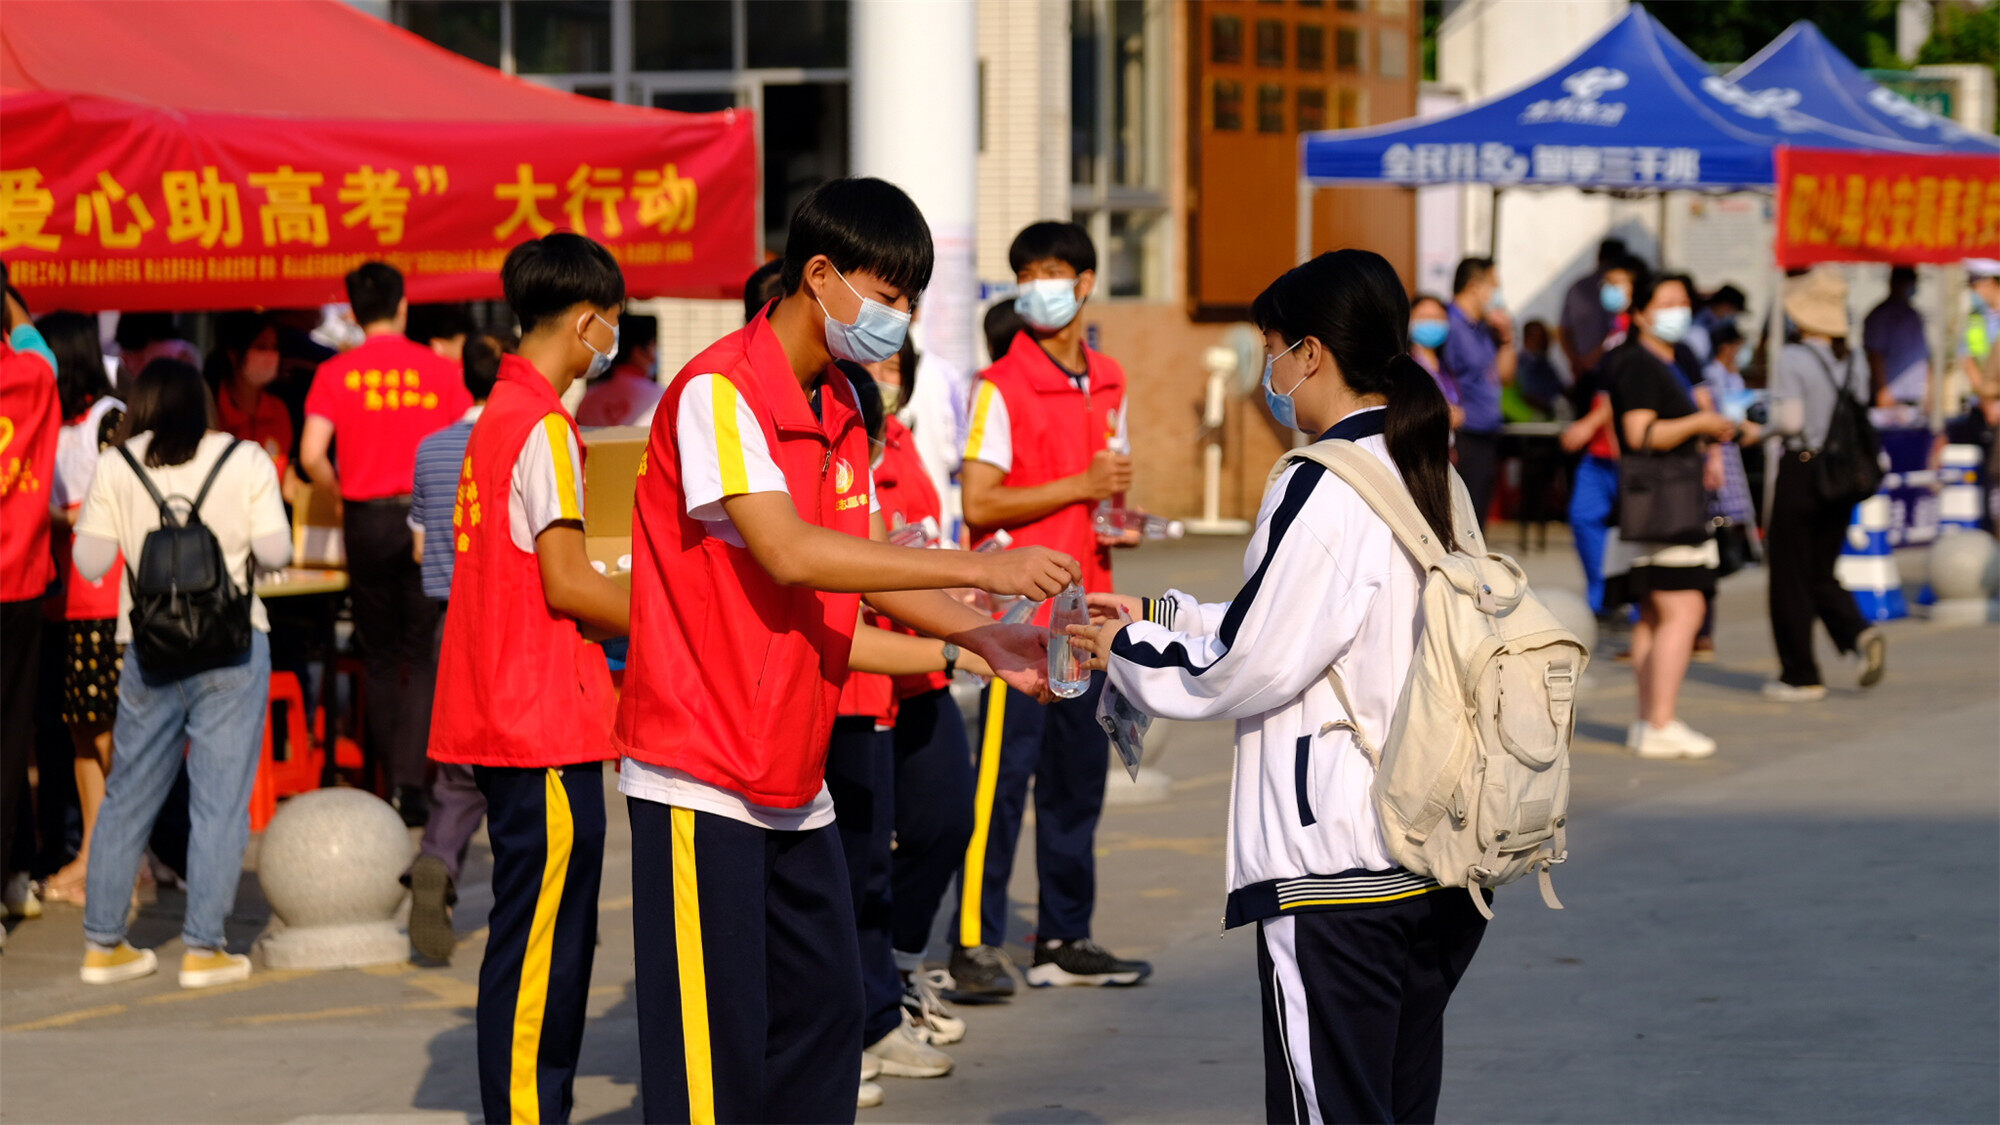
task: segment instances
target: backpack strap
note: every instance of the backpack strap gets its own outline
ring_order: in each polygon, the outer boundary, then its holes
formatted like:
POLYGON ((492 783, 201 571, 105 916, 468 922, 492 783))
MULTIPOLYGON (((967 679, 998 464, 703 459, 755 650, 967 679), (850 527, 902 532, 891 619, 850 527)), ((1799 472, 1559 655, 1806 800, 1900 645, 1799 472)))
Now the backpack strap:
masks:
POLYGON ((200 510, 225 463, 236 448, 246 443, 242 439, 238 438, 233 440, 219 457, 207 475, 193 502, 193 506, 190 512, 190 518, 198 520, 200 510))
POLYGON ((130 453, 125 443, 120 443, 114 447, 131 469, 157 506, 163 526, 173 519, 168 502, 159 491, 150 477, 130 453))

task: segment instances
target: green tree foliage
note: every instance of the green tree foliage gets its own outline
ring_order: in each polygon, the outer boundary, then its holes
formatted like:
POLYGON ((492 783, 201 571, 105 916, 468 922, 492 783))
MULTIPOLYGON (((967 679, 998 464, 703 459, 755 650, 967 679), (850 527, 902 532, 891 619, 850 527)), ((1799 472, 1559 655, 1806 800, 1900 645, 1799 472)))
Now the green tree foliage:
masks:
POLYGON ((1945 3, 1937 6, 1931 36, 1922 48, 1917 61, 1921 63, 1984 63, 1994 68, 1996 81, 2000 81, 2000 2, 1977 7, 1961 3, 1945 3))
POLYGON ((1699 57, 1721 68, 1747 60, 1797 20, 1812 20, 1836 47, 1861 66, 1895 65, 1895 0, 1677 0, 1649 5, 1647 10, 1699 57))

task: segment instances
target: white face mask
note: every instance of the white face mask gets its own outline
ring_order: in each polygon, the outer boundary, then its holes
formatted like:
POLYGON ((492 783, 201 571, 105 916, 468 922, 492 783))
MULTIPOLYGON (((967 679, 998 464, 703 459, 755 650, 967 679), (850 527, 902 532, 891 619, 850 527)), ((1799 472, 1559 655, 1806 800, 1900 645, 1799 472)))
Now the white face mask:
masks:
POLYGON ((1665 343, 1676 344, 1684 339, 1692 323, 1692 309, 1684 306, 1661 309, 1650 316, 1652 334, 1665 343))

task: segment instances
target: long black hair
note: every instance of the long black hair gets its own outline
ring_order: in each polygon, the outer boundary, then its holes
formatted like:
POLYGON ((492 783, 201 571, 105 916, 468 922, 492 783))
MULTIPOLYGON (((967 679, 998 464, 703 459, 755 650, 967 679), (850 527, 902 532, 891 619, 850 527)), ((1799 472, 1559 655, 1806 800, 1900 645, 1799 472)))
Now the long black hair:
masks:
POLYGON ((164 467, 183 464, 194 458, 204 434, 215 426, 215 405, 200 371, 188 364, 168 357, 152 360, 134 381, 126 419, 118 439, 122 442, 145 432, 152 435, 143 460, 148 467, 164 467))
POLYGON ((241 365, 246 354, 271 323, 266 315, 252 310, 234 310, 219 315, 214 322, 215 343, 204 359, 203 374, 213 394, 219 395, 230 382, 241 365))
POLYGON ((1283 274, 1255 299, 1251 315, 1261 330, 1277 332, 1289 346, 1310 335, 1329 350, 1345 383, 1357 394, 1386 396, 1385 441, 1417 506, 1443 545, 1455 544, 1449 476, 1449 407, 1432 377, 1407 353, 1410 300, 1393 267, 1379 254, 1361 249, 1345 249, 1324 254, 1283 274))
POLYGON ((44 315, 35 325, 56 358, 56 378, 62 418, 66 421, 78 418, 99 398, 111 393, 112 387, 103 362, 97 317, 82 313, 59 311, 44 315))

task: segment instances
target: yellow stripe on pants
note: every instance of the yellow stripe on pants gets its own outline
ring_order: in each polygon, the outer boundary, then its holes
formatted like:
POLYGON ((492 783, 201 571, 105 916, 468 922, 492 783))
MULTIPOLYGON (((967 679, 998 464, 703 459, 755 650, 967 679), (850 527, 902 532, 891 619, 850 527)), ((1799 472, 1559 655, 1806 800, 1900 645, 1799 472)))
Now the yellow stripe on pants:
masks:
POLYGON ((573 820, 560 769, 552 768, 545 772, 546 852, 544 870, 522 964, 514 1019, 510 1082, 511 1118, 518 1125, 532 1125, 542 1119, 538 1086, 538 1058, 549 983, 554 931, 572 849, 573 820))
POLYGON ((984 869, 999 770, 1007 686, 997 678, 991 684, 981 750, 974 811, 975 819, 963 869, 959 944, 967 948, 982 944, 981 915, 984 869))
POLYGON ((698 876, 694 851, 695 811, 674 806, 671 810, 672 842, 672 871, 675 935, 690 1121, 696 1125, 711 1125, 715 1120, 713 1078, 702 936, 700 922, 698 876))

